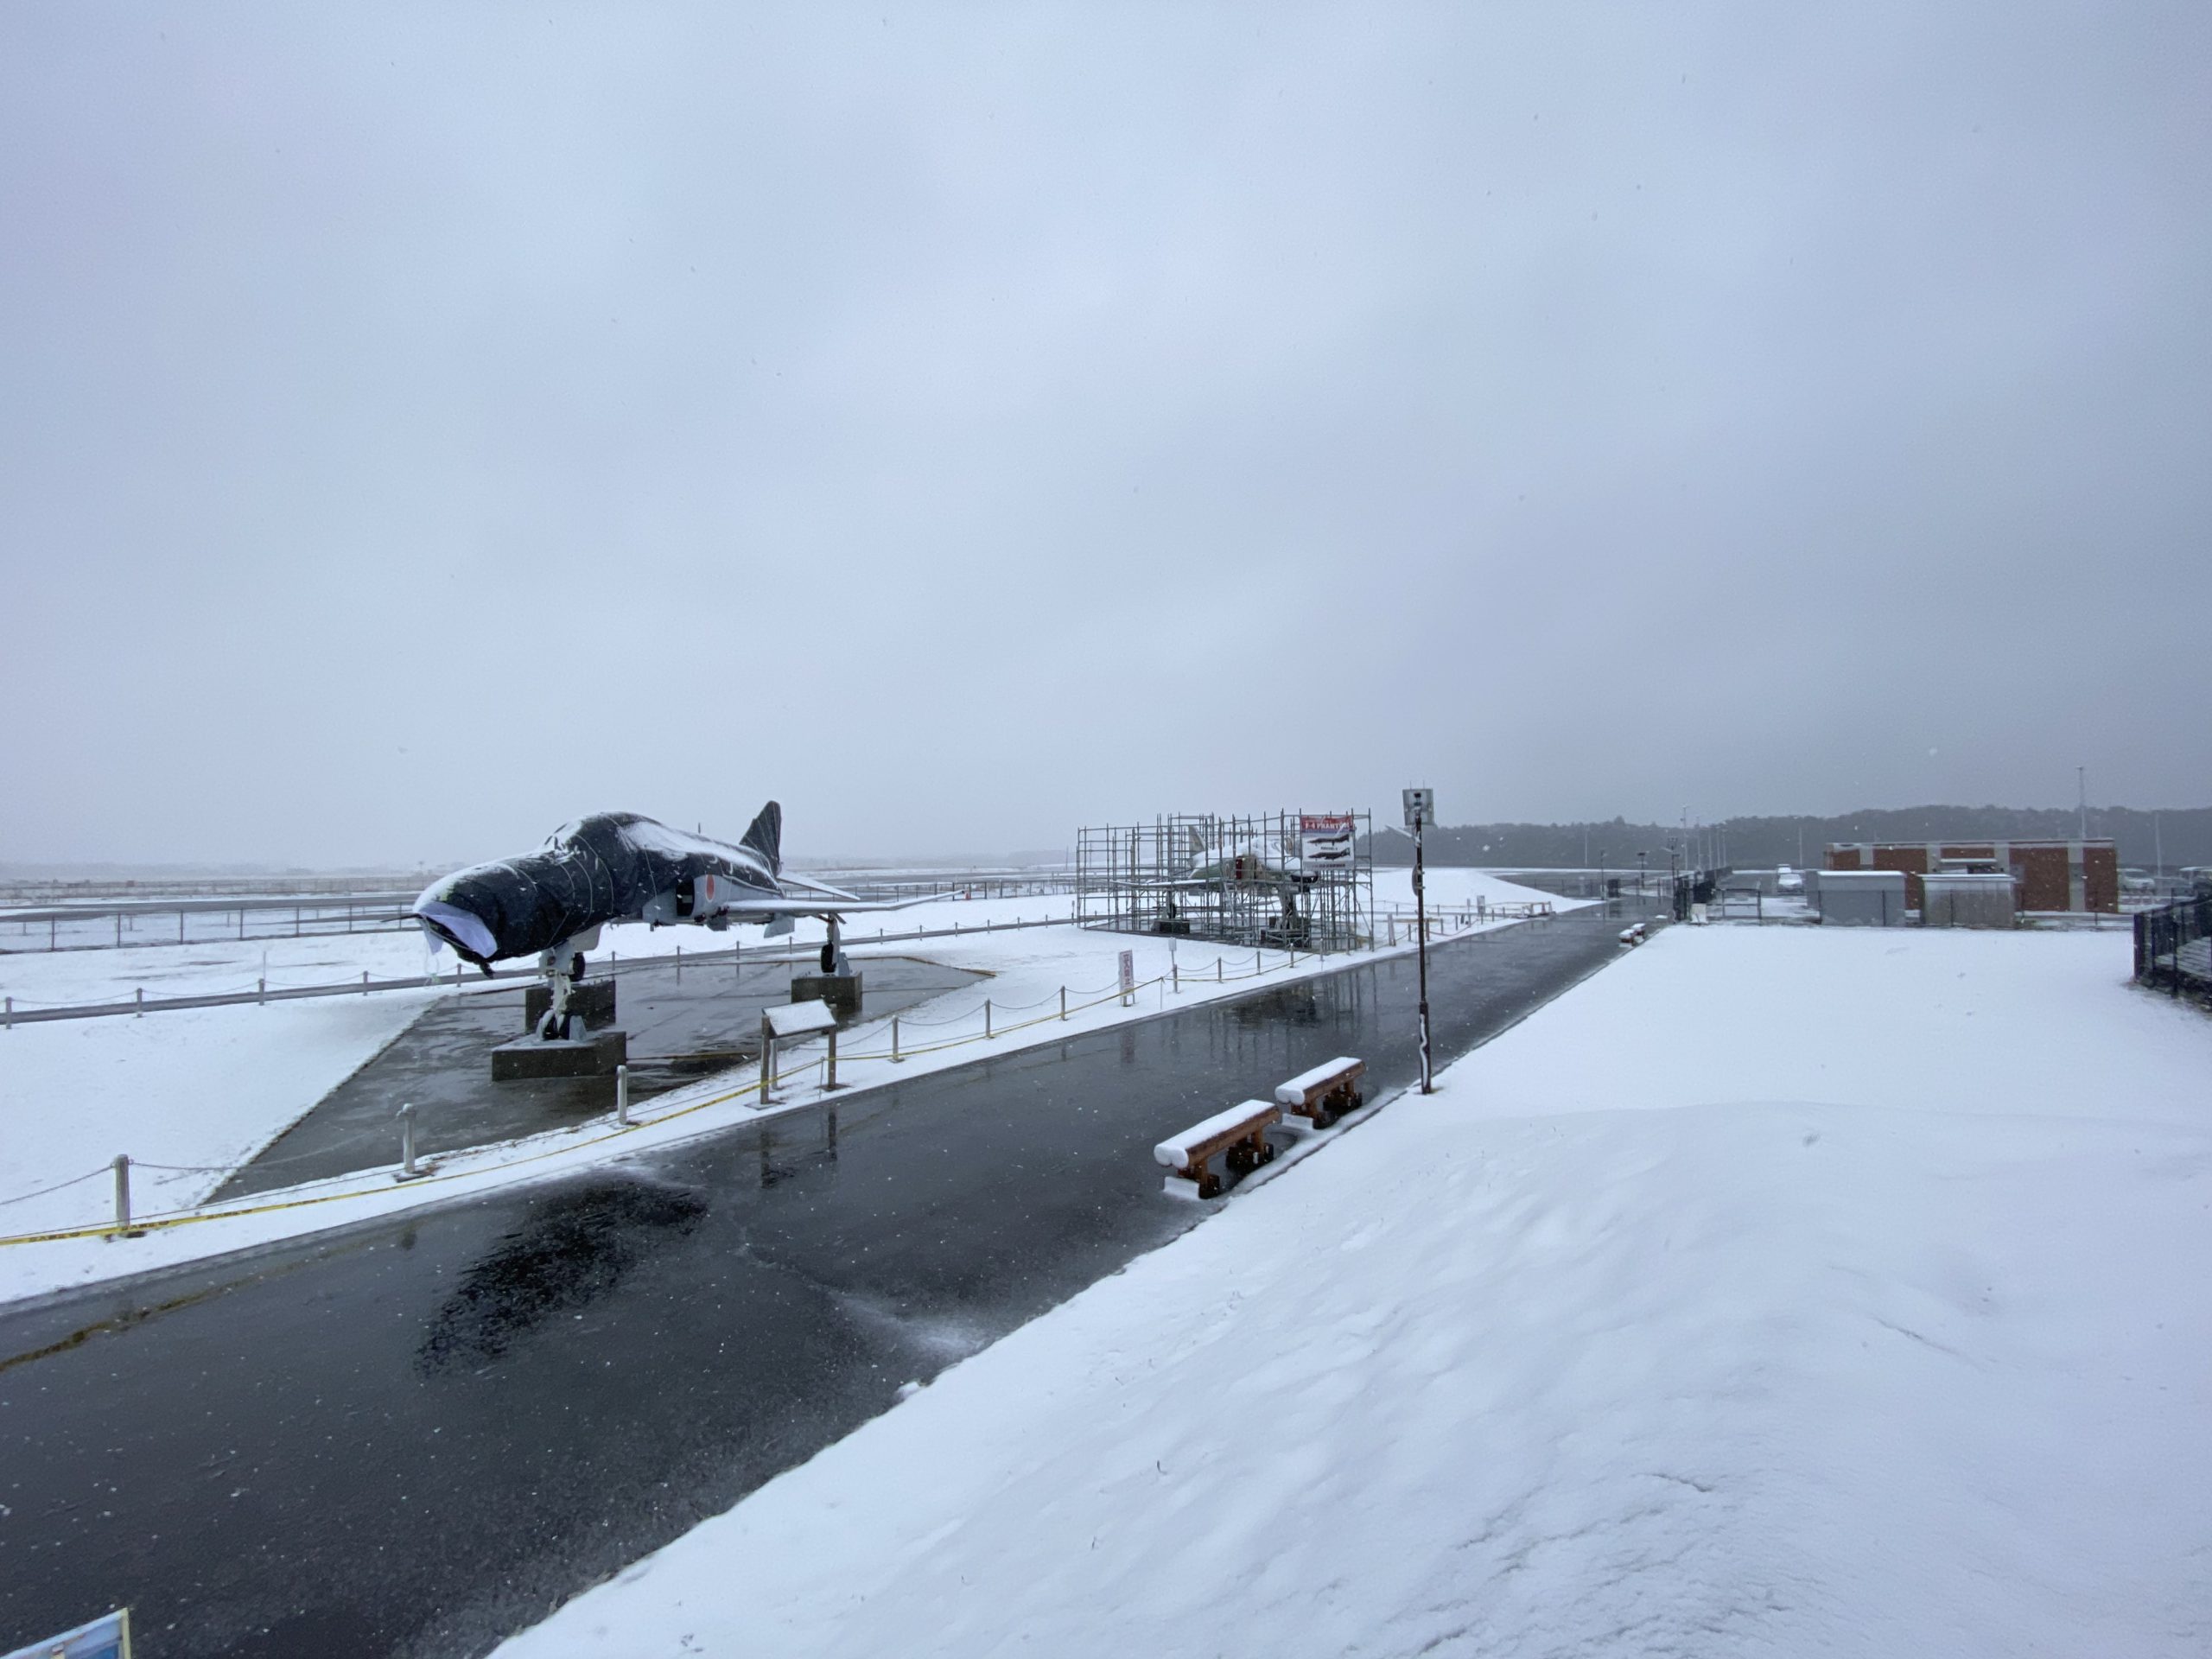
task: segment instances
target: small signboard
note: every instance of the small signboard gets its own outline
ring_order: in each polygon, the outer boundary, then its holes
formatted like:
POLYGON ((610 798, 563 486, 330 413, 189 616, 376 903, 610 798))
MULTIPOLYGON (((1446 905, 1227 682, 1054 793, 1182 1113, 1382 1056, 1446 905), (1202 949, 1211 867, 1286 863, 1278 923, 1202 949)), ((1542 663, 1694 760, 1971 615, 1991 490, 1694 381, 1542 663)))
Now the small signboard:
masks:
POLYGON ((1433 791, 1427 788, 1405 788, 1402 792, 1405 829, 1410 833, 1433 823, 1433 791))
POLYGON ((0 1659, 130 1659, 131 1650, 128 1609, 123 1609, 72 1630, 0 1656, 0 1659))
POLYGON ((1300 817, 1300 857, 1307 866, 1325 868, 1349 866, 1352 861, 1354 820, 1351 815, 1306 815, 1300 817))
POLYGON ((814 1034, 836 1028, 837 1018, 825 1001, 815 1000, 766 1007, 763 1017, 772 1036, 779 1040, 814 1034))
POLYGON ((1122 996, 1125 999, 1134 993, 1135 986, 1134 957, 1132 950, 1123 950, 1119 954, 1119 987, 1122 996))

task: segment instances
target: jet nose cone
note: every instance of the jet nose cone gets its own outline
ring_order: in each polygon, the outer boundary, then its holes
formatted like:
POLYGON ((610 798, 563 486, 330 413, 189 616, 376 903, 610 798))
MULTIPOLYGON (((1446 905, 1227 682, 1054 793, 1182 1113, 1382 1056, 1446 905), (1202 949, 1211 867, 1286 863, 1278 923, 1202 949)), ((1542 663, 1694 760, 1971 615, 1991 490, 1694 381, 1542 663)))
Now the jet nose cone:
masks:
POLYGON ((497 941, 489 927, 474 912, 445 901, 420 900, 413 911, 416 918, 434 934, 455 946, 461 953, 481 962, 489 962, 497 952, 497 941))

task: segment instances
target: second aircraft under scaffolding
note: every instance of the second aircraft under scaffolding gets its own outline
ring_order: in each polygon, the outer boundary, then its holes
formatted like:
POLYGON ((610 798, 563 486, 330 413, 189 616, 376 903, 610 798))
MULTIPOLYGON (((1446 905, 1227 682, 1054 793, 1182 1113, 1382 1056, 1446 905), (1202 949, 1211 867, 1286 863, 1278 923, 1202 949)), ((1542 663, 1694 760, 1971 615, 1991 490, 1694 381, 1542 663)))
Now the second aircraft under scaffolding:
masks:
POLYGON ((1372 874, 1360 830, 1365 814, 1278 813, 1243 817, 1173 815, 1144 824, 1086 829, 1077 833, 1077 918, 1090 926, 1300 950, 1333 950, 1357 948, 1372 931, 1372 874))

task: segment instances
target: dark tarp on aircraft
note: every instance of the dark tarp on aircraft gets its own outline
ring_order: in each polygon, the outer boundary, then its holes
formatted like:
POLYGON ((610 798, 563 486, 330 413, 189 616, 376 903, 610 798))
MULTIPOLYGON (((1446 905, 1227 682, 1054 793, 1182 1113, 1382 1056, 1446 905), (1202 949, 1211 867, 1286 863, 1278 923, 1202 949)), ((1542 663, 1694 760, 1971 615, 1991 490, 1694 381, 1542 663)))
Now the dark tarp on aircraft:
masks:
POLYGON ((418 900, 415 911, 464 956, 480 963, 541 952, 607 922, 639 916, 649 900, 662 893, 675 893, 677 917, 688 916, 696 882, 709 874, 769 897, 779 893, 780 807, 770 801, 736 846, 681 832, 634 813, 605 813, 585 817, 556 833, 543 853, 473 867, 435 883, 418 900))

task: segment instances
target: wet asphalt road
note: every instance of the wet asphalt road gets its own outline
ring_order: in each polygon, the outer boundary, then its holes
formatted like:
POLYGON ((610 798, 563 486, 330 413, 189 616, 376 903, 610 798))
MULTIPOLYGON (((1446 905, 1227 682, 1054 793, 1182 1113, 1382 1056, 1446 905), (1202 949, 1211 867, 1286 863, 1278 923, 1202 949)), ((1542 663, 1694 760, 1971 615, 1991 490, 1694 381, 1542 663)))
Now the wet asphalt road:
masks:
MULTIPOLYGON (((1401 958, 944 1071, 577 1177, 32 1303, 0 1313, 0 1650, 129 1603, 139 1656, 474 1655, 888 1408, 902 1382, 929 1377, 1191 1225, 1207 1211, 1164 1196, 1149 1148, 1166 1134, 1338 1052, 1365 1056, 1376 1091, 1414 1079, 1414 964, 1401 958)), ((1619 921, 1573 916, 1433 949, 1430 998, 1439 1064, 1474 1046, 1614 955, 1619 921)))

